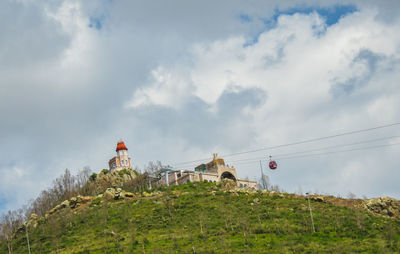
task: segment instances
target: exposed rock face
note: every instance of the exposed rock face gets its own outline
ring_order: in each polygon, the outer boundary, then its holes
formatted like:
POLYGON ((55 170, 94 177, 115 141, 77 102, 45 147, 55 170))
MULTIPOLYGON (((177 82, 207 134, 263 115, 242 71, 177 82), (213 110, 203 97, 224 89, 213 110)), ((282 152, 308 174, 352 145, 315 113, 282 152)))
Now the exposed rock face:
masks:
POLYGON ((126 198, 130 197, 134 197, 134 194, 129 192, 127 192, 123 190, 120 188, 107 188, 107 189, 102 196, 102 198, 108 200, 113 200, 111 199, 117 200, 126 198))
MULTIPOLYGON (((325 202, 325 200, 323 196, 317 195, 310 195, 309 197, 311 201, 321 202, 325 202)), ((307 197, 306 198, 307 200, 307 197)))
POLYGON ((117 199, 119 199, 115 197, 119 197, 119 192, 117 195, 117 190, 113 188, 107 188, 103 195, 103 199, 108 200, 117 199))
POLYGON ((114 186, 123 186, 125 182, 126 183, 130 181, 131 181, 137 177, 137 172, 133 170, 129 169, 124 169, 124 170, 112 172, 113 173, 109 172, 106 173, 102 171, 97 175, 95 180, 94 181, 96 185, 96 189, 98 193, 103 192, 106 188, 114 186))
POLYGON ((48 212, 49 215, 53 214, 58 211, 63 209, 66 208, 74 209, 80 206, 89 202, 94 199, 94 197, 88 196, 82 196, 78 195, 77 197, 73 197, 69 200, 67 200, 63 201, 60 205, 58 205, 52 209, 48 212))
POLYGON ((373 213, 377 215, 380 215, 388 217, 400 218, 400 201, 393 198, 387 197, 381 197, 379 198, 374 198, 365 200, 363 203, 364 208, 373 213))
POLYGON ((39 217, 38 215, 33 213, 34 214, 31 214, 29 219, 25 224, 25 226, 36 228, 38 224, 39 217))

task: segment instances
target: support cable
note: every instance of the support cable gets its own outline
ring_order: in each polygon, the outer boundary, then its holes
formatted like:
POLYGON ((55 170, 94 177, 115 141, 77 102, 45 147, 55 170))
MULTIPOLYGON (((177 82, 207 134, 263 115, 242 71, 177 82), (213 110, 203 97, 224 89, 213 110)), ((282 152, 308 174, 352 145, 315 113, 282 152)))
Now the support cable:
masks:
MULTIPOLYGON (((308 143, 339 137, 343 136, 356 134, 375 130, 400 125, 400 121, 396 123, 388 124, 365 129, 358 130, 341 133, 327 136, 300 141, 273 146, 267 147, 251 150, 234 153, 222 155, 224 158, 238 155, 252 153, 256 152, 270 150, 285 147, 308 143)), ((172 164, 174 166, 183 165, 192 163, 205 161, 210 159, 210 157, 206 158, 194 160, 176 163, 172 164)))

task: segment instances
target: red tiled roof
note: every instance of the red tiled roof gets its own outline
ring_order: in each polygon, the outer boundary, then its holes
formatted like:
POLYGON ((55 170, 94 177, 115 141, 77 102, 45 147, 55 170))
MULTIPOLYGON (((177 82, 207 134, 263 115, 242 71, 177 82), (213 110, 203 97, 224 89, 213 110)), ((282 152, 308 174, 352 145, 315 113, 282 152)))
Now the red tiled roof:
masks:
POLYGON ((123 141, 119 141, 121 142, 118 142, 116 149, 117 153, 119 150, 128 150, 123 141))

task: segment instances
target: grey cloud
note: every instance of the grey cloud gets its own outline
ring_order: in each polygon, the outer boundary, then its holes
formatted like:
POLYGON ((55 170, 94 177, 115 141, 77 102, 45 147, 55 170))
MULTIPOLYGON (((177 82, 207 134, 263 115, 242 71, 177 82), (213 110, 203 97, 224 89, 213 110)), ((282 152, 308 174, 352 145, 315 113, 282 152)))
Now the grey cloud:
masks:
MULTIPOLYGON (((181 58, 185 58, 186 53, 196 43, 202 43, 234 36, 255 36, 266 29, 259 18, 270 18, 278 4, 281 8, 297 5, 291 2, 253 1, 244 5, 242 1, 161 1, 157 2, 127 1, 79 1, 82 7, 82 15, 89 27, 91 18, 105 17, 100 29, 90 29, 92 40, 89 55, 82 55, 80 61, 88 61, 85 67, 78 70, 71 68, 55 68, 62 60, 64 50, 69 48, 74 38, 63 31, 60 24, 46 16, 45 7, 53 13, 66 1, 0 1, 0 154, 0 173, 4 176, 9 175, 15 177, 12 182, 4 182, 0 187, 0 213, 9 208, 15 208, 34 196, 47 185, 67 167, 74 170, 90 165, 95 171, 107 166, 107 159, 113 155, 115 142, 122 136, 126 141, 137 166, 152 159, 166 159, 167 153, 175 149, 174 142, 183 141, 187 148, 192 147, 209 152, 217 145, 228 147, 233 151, 242 149, 243 144, 250 144, 257 138, 253 126, 253 116, 245 113, 242 108, 256 109, 266 102, 268 95, 257 89, 234 92, 225 91, 217 102, 214 109, 196 97, 189 98, 181 110, 152 106, 130 110, 124 109, 124 105, 137 89, 146 85, 150 76, 150 71, 161 65, 171 65, 181 58), (245 13, 254 18, 252 22, 240 23, 239 13, 245 13), (9 194, 10 188, 18 191, 19 200, 14 202, 9 194), (9 171, 19 167, 23 172, 21 177, 9 171)), ((373 60, 379 63, 380 59, 365 53, 357 60, 373 67, 373 60)), ((278 56, 267 60, 270 64, 283 56, 279 50, 278 56)), ((337 1, 324 2, 320 4, 331 4, 337 1)), ((389 3, 385 8, 390 11, 389 3)), ((184 62, 190 64, 190 59, 184 62)))
POLYGON ((46 15, 42 5, 34 2, 22 1, 2 1, 0 4, 0 29, 2 33, 0 43, 0 69, 13 68, 23 68, 33 64, 38 64, 42 62, 51 61, 57 59, 63 51, 69 45, 70 40, 62 29, 61 25, 56 22, 46 15))
POLYGON ((253 88, 251 89, 241 89, 238 91, 224 91, 220 97, 217 102, 218 114, 223 117, 229 118, 234 117, 241 113, 245 107, 249 107, 253 109, 263 104, 267 100, 267 95, 265 91, 260 89, 253 88))
POLYGON ((367 85, 371 79, 377 72, 379 68, 383 69, 380 65, 387 63, 386 66, 393 66, 393 63, 390 58, 383 55, 377 54, 367 49, 363 49, 355 56, 353 60, 350 64, 350 70, 355 65, 361 64, 361 65, 365 66, 366 71, 362 73, 355 72, 350 78, 343 82, 336 82, 332 85, 331 92, 335 97, 353 93, 354 91, 367 85))
MULTIPOLYGON (((224 92, 217 102, 217 112, 213 112, 208 104, 195 97, 191 98, 180 110, 155 106, 146 106, 134 110, 130 113, 136 120, 131 128, 142 132, 155 133, 155 135, 177 137, 183 138, 187 144, 192 144, 205 150, 221 144, 234 147, 240 142, 231 139, 232 137, 228 129, 236 128, 238 123, 246 125, 246 123, 251 124, 251 120, 252 116, 248 115, 244 112, 246 107, 254 108, 265 102, 266 97, 265 92, 257 89, 247 89, 236 92, 224 92)), ((242 137, 236 137, 241 140, 246 139, 250 140, 254 138, 254 133, 248 128, 249 131, 245 130, 241 133, 242 137)), ((146 142, 146 136, 136 141, 140 142, 146 142)))

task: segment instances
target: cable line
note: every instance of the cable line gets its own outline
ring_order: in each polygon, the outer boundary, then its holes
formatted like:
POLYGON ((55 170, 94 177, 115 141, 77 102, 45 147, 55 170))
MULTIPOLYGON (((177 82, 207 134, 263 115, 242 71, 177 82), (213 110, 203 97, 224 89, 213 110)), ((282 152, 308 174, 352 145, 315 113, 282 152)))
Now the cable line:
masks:
MULTIPOLYGON (((305 140, 291 143, 284 144, 268 147, 252 150, 222 155, 221 157, 229 157, 244 154, 257 152, 262 151, 269 150, 301 144, 314 142, 322 140, 334 138, 349 135, 361 133, 384 128, 400 125, 400 122, 396 122, 398 123, 395 123, 384 125, 374 127, 370 128, 353 131, 336 134, 322 137, 305 140)), ((195 160, 176 163, 172 164, 174 166, 182 165, 187 164, 198 162, 202 162, 210 159, 212 157, 208 157, 208 158, 199 159, 195 160)))
MULTIPOLYGON (((310 154, 301 155, 297 156, 285 157, 281 158, 277 158, 277 160, 282 160, 296 158, 308 157, 324 155, 335 154, 345 152, 357 151, 362 150, 367 150, 380 148, 385 147, 396 146, 400 145, 400 143, 393 143, 395 144, 391 144, 383 145, 373 146, 361 148, 344 150, 328 152, 324 153, 310 154)), ((259 159, 257 160, 250 161, 244 162, 240 162, 234 165, 243 165, 255 163, 259 163, 259 159)))
POLYGON ((183 162, 172 164, 174 166, 180 165, 193 163, 196 162, 201 162, 205 161, 210 160, 211 157, 207 157, 209 158, 198 159, 196 160, 183 162))
MULTIPOLYGON (((276 158, 277 160, 281 160, 297 158, 308 157, 324 155, 335 154, 345 152, 357 151, 362 150, 367 150, 380 148, 400 145, 400 143, 395 143, 393 144, 380 145, 365 147, 357 148, 344 150, 334 151, 322 153, 318 153, 306 154, 297 156, 281 157, 276 158)), ((243 160, 237 160, 237 162, 240 162, 234 165, 244 165, 248 164, 257 163, 261 160, 259 159, 265 159, 265 155, 264 157, 247 159, 243 160)), ((182 170, 191 170, 188 165, 187 167, 189 167, 184 169, 180 168, 182 170)), ((230 163, 234 162, 235 161, 231 161, 230 163)), ((305 152, 307 151, 303 151, 303 153, 305 152)))
POLYGON ((286 156, 288 155, 299 154, 310 152, 315 152, 317 151, 329 149, 343 147, 356 145, 361 144, 371 143, 374 142, 384 140, 400 137, 400 136, 390 136, 392 137, 388 137, 375 139, 359 142, 352 143, 348 144, 338 145, 330 146, 317 149, 307 150, 300 152, 295 152, 283 154, 279 154, 273 155, 273 157, 286 156))
POLYGON ((296 158, 306 157, 323 155, 334 154, 338 153, 354 151, 365 150, 380 148, 385 147, 395 146, 400 145, 400 143, 395 143, 393 144, 382 145, 372 146, 368 147, 351 149, 345 150, 328 152, 324 153, 310 154, 296 156, 292 156, 288 157, 277 158, 277 160, 282 160, 296 158))
MULTIPOLYGON (((389 136, 391 137, 387 137, 375 139, 352 143, 339 145, 324 147, 316 149, 302 151, 300 152, 295 152, 283 154, 272 154, 273 157, 285 156, 289 155, 306 153, 311 152, 315 152, 324 150, 329 149, 343 147, 356 145, 361 144, 371 143, 374 142, 384 140, 395 138, 399 138, 400 136, 389 136)), ((263 157, 251 158, 237 160, 229 161, 229 163, 232 163, 246 161, 250 161, 264 159, 265 157, 266 156, 261 156, 263 157)))
POLYGON ((312 139, 306 140, 290 143, 274 146, 263 148, 247 151, 240 152, 229 154, 224 155, 221 157, 228 157, 243 154, 256 152, 261 151, 274 149, 284 147, 296 145, 313 142, 343 136, 360 133, 374 130, 378 129, 385 128, 397 125, 400 125, 400 121, 399 123, 395 123, 386 125, 379 126, 371 128, 353 131, 338 134, 327 136, 312 139))

